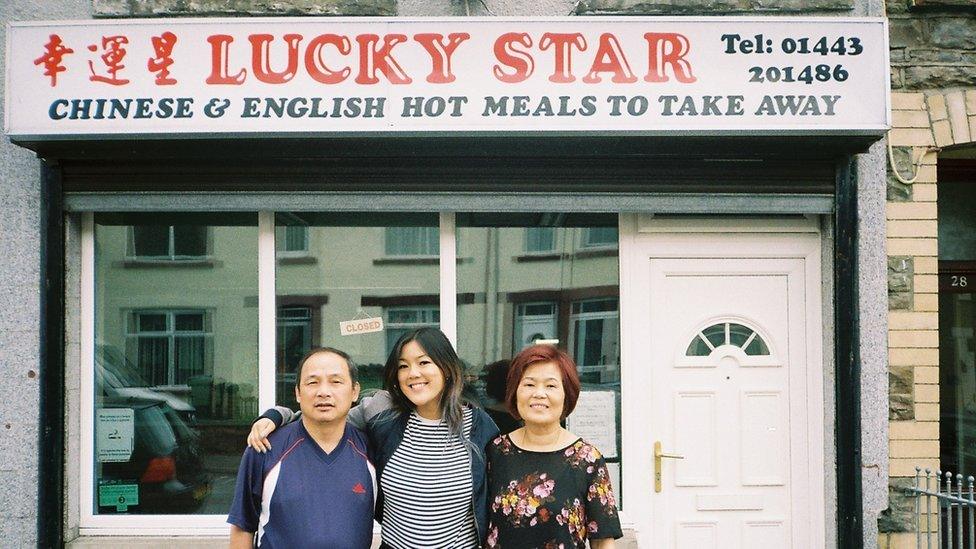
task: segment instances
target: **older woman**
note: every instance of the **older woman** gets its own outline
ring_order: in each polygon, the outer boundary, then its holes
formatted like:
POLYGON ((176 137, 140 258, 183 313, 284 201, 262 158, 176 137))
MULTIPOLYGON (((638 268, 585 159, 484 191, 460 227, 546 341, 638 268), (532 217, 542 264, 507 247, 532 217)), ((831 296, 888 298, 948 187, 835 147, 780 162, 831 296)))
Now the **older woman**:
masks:
POLYGON ((524 426, 508 434, 497 437, 488 447, 490 516, 487 547, 517 548, 584 547, 603 548, 614 547, 614 540, 623 536, 606 463, 598 449, 561 426, 560 422, 574 409, 580 390, 580 384, 575 364, 565 352, 548 345, 534 345, 520 352, 512 361, 508 375, 506 403, 511 414, 524 422, 524 426))

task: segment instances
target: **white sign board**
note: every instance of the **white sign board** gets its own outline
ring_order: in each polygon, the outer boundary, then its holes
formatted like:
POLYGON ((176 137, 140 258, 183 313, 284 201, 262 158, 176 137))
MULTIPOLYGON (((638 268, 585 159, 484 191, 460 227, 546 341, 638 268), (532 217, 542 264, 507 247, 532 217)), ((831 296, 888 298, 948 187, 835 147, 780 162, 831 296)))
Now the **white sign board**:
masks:
POLYGON ((166 137, 248 135, 326 135, 371 133, 624 132, 647 135, 714 134, 881 134, 890 126, 887 28, 885 19, 737 17, 665 18, 566 17, 541 19, 485 18, 353 18, 97 20, 62 22, 11 23, 7 38, 5 130, 14 140, 75 137, 166 137))
POLYGON ((111 409, 103 408, 97 410, 96 419, 96 454, 99 462, 126 462, 130 460, 134 447, 134 409, 111 409))
POLYGON ((581 391, 574 412, 567 417, 567 428, 575 434, 594 446, 607 458, 617 458, 617 452, 616 397, 613 391, 581 391))

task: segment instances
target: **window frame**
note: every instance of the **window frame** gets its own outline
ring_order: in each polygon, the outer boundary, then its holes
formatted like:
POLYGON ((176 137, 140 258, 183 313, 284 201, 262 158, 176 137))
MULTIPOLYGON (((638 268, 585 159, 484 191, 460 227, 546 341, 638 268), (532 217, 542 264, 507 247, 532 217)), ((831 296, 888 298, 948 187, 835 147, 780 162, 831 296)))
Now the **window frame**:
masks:
MULTIPOLYGON (((416 229, 426 232, 432 230, 437 230, 440 235, 440 227, 422 225, 420 226, 390 226, 386 227, 383 233, 384 241, 383 243, 384 257, 389 258, 408 258, 413 259, 436 258, 439 254, 437 249, 432 253, 404 253, 400 250, 390 250, 391 231, 406 229, 416 229)), ((424 234, 423 242, 427 243, 431 236, 430 234, 424 234)), ((437 246, 441 248, 441 239, 437 238, 437 246)))
POLYGON ((613 227, 585 227, 580 230, 579 244, 579 248, 584 250, 605 249, 613 249, 619 247, 620 236, 618 228, 613 227), (596 242, 591 241, 590 237, 592 228, 604 228, 617 230, 617 239, 613 242, 604 242, 600 241, 596 242))
MULTIPOLYGON (((567 348, 572 344, 572 354, 580 372, 602 371, 612 365, 614 370, 619 367, 619 363, 590 365, 582 364, 580 357, 576 356, 577 350, 575 346, 577 331, 577 322, 584 322, 594 320, 617 320, 618 330, 617 339, 620 340, 619 326, 620 318, 620 298, 596 297, 575 300, 570 303, 569 311, 568 342, 567 348), (573 313, 573 308, 578 306, 582 309, 584 303, 597 301, 616 301, 616 306, 615 310, 573 313)), ((620 351, 618 347, 618 361, 620 357, 620 351)), ((585 327, 582 333, 585 334, 585 327)))

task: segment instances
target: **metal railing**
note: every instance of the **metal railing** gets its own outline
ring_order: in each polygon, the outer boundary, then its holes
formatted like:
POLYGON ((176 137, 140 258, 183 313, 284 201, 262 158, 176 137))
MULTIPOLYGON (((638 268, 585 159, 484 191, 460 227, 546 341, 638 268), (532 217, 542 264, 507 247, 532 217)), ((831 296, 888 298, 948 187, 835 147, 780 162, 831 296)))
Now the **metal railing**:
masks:
POLYGON ((963 475, 939 471, 933 472, 929 469, 916 468, 915 485, 907 490, 915 496, 915 521, 917 548, 922 549, 976 549, 976 493, 974 489, 976 478, 969 476, 964 479, 963 475))

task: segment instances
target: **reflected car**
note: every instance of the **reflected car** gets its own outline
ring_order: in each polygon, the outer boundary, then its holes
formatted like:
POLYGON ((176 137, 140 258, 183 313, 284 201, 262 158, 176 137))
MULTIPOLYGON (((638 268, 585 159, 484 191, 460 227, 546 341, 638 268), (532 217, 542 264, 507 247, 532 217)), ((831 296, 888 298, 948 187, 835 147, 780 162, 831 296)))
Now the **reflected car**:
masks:
MULTIPOLYGON (((96 387, 101 396, 101 407, 109 409, 133 409, 134 431, 133 451, 128 462, 101 462, 100 482, 138 485, 139 503, 127 508, 126 513, 157 514, 188 513, 199 507, 211 492, 211 479, 204 469, 199 433, 196 429, 196 409, 189 403, 168 391, 150 385, 131 362, 115 348, 109 345, 97 344, 95 350, 96 387)), ((117 513, 115 506, 99 507, 99 513, 117 513)))
POLYGON ((149 400, 162 400, 172 409, 177 412, 190 427, 196 424, 196 408, 185 400, 180 398, 165 388, 158 386, 151 386, 140 373, 138 368, 116 348, 110 345, 96 344, 95 349, 96 377, 95 382, 105 396, 112 397, 131 397, 149 400))
MULTIPOLYGON (((101 463, 100 482, 111 484, 138 484, 139 503, 130 507, 124 512, 142 514, 181 514, 190 513, 201 505, 211 492, 211 478, 205 471, 199 444, 199 436, 163 399, 146 399, 135 397, 105 397, 100 406, 105 409, 133 409, 134 431, 133 451, 128 461, 101 463)), ((99 506, 99 514, 118 512, 114 506, 99 506)))

